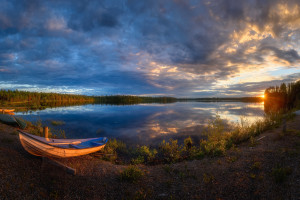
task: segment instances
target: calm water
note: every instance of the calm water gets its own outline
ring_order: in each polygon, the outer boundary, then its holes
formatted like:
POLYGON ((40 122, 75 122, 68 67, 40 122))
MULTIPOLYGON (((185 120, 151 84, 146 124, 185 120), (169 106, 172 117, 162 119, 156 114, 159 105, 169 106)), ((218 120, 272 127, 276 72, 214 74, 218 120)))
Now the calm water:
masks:
POLYGON ((104 136, 117 138, 122 140, 128 144, 147 144, 154 145, 159 143, 164 139, 172 138, 180 140, 188 136, 197 137, 201 137, 201 131, 204 125, 218 114, 223 119, 229 122, 240 122, 241 117, 250 123, 264 116, 263 103, 222 102, 178 102, 170 104, 146 104, 119 106, 111 105, 88 105, 54 108, 50 108, 40 111, 34 111, 30 113, 24 113, 20 112, 15 114, 33 122, 40 120, 52 129, 59 130, 65 130, 66 138, 83 138, 104 136), (55 126, 51 125, 51 120, 64 121, 65 125, 55 126))

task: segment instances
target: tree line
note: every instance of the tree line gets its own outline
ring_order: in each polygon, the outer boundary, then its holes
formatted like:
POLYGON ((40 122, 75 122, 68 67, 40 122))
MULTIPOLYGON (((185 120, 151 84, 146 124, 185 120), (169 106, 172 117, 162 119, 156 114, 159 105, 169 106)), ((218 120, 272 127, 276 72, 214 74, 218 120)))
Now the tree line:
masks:
POLYGON ((264 100, 265 109, 267 112, 275 110, 287 110, 295 108, 300 108, 300 81, 295 81, 297 82, 292 82, 287 84, 283 83, 279 86, 275 86, 267 88, 265 91, 265 102, 264 100))
POLYGON ((111 96, 96 96, 94 97, 95 101, 95 103, 104 104, 108 104, 123 105, 130 104, 149 103, 171 103, 176 102, 176 98, 170 97, 143 97, 139 96, 123 95, 113 95, 111 96))
POLYGON ((32 108, 39 108, 52 107, 56 105, 61 106, 65 106, 69 105, 89 103, 104 104, 124 105, 128 104, 151 103, 169 103, 176 102, 176 98, 170 97, 146 97, 127 95, 122 95, 100 96, 92 96, 69 94, 50 93, 40 92, 33 92, 14 90, 8 90, 0 89, 0 104, 3 105, 24 106, 32 108))
POLYGON ((265 100, 261 97, 226 97, 222 98, 218 97, 212 97, 210 98, 180 98, 176 100, 179 101, 191 101, 208 102, 241 102, 262 102, 265 100))
POLYGON ((41 92, 33 92, 14 90, 7 90, 1 89, 0 92, 0 101, 3 105, 3 103, 22 102, 39 102, 43 103, 48 102, 55 102, 53 101, 60 102, 85 102, 90 101, 90 102, 94 101, 94 98, 92 97, 87 96, 83 95, 67 94, 49 93, 41 92))

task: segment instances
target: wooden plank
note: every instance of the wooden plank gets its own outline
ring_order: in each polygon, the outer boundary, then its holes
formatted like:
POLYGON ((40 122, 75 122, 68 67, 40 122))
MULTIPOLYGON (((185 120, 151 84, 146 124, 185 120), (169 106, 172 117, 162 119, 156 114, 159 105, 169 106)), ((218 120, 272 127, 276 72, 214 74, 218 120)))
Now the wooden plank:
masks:
POLYGON ((266 137, 267 136, 263 136, 260 138, 256 140, 258 141, 266 137))

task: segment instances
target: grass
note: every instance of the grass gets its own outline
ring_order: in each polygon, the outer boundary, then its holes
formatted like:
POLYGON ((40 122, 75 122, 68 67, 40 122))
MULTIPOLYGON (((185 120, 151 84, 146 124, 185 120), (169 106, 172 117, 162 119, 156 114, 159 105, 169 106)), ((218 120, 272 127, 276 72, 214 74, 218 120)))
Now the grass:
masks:
POLYGON ((236 156, 230 156, 232 157, 228 157, 227 160, 226 158, 227 162, 232 163, 237 161, 238 159, 238 157, 236 156))
POLYGON ((256 170, 262 169, 261 168, 261 162, 254 162, 252 166, 251 165, 251 169, 256 170))
MULTIPOLYGON (((26 131, 34 135, 40 136, 44 137, 44 134, 43 129, 45 125, 43 124, 41 119, 38 120, 34 123, 31 122, 23 119, 19 117, 22 120, 26 122, 27 126, 25 131, 26 131)), ((51 138, 66 138, 65 131, 61 129, 52 129, 48 128, 48 137, 51 138)), ((57 121, 55 122, 60 122, 61 124, 61 121, 57 121)))
POLYGON ((144 174, 142 170, 136 166, 130 166, 126 168, 120 173, 120 180, 130 182, 132 183, 138 181, 143 175, 144 177, 144 174))
POLYGON ((52 137, 55 138, 60 138, 65 139, 66 138, 65 131, 61 129, 50 129, 52 137))
POLYGON ((9 134, 13 135, 18 135, 18 132, 16 131, 14 131, 9 134))
POLYGON ((23 120, 26 121, 27 124, 26 129, 28 132, 34 135, 40 136, 44 136, 43 133, 43 126, 41 120, 39 120, 35 123, 34 124, 29 121, 23 120))
POLYGON ((65 122, 63 121, 59 121, 51 120, 50 123, 54 126, 60 126, 65 124, 65 122))
POLYGON ((288 176, 292 173, 292 169, 289 167, 277 167, 279 166, 276 167, 272 169, 272 173, 271 173, 274 178, 276 183, 281 183, 285 182, 288 176))
POLYGON ((214 182, 215 181, 215 177, 213 175, 204 173, 203 176, 203 182, 206 184, 210 184, 214 182))
POLYGON ((0 141, 3 143, 12 143, 15 141, 13 139, 9 138, 2 138, 0 141))
POLYGON ((169 165, 165 165, 164 164, 163 169, 167 174, 171 174, 171 173, 173 170, 171 166, 169 165))
POLYGON ((252 135, 249 140, 250 144, 249 142, 249 147, 255 147, 257 144, 258 143, 252 135))
POLYGON ((256 175, 252 173, 251 172, 249 176, 251 179, 255 179, 256 177, 256 175))

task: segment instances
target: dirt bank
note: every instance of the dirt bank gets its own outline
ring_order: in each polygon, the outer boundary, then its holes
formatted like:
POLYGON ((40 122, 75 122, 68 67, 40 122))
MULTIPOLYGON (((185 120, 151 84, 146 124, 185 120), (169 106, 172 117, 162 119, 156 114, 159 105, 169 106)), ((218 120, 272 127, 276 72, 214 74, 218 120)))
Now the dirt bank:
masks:
POLYGON ((138 165, 146 173, 141 179, 134 183, 119 180, 119 172, 128 166, 112 164, 90 155, 60 161, 77 170, 77 176, 69 175, 59 168, 47 163, 40 158, 29 155, 22 147, 18 139, 18 134, 15 128, 0 123, 0 199, 299 199, 300 193, 300 115, 292 121, 288 122, 286 134, 282 134, 282 127, 263 133, 254 140, 242 144, 227 152, 226 156, 210 158, 167 165, 160 165, 152 166, 138 165))

